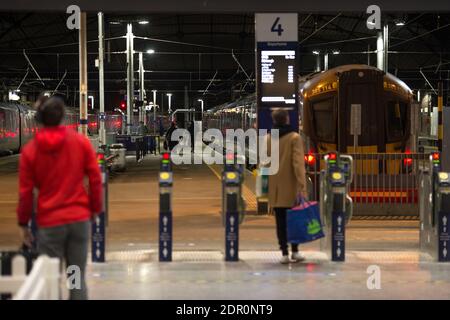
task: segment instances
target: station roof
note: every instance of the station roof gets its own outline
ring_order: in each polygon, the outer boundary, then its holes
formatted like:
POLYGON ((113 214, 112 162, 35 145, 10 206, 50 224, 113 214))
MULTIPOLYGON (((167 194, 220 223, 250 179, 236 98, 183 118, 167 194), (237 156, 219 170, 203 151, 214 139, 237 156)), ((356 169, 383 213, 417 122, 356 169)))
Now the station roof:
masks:
MULTIPOLYGON (((135 37, 135 51, 144 53, 145 85, 147 92, 156 89, 159 95, 173 92, 173 106, 183 106, 187 89, 191 105, 198 104, 197 99, 204 99, 208 108, 254 92, 255 58, 254 13, 202 14, 127 14, 105 13, 105 84, 107 109, 111 109, 122 100, 126 91, 126 47, 125 36, 128 23, 132 23, 135 37), (153 55, 146 52, 154 49, 153 55)), ((17 88, 28 72, 21 88, 22 92, 39 92, 43 90, 54 90, 61 80, 58 90, 66 94, 73 105, 77 105, 78 71, 78 32, 66 27, 67 14, 54 12, 17 12, 13 13, 0 13, 0 79, 3 90, 17 88), (39 80, 27 61, 24 51, 43 81, 39 80)), ((389 24, 390 37, 389 72, 397 76, 413 89, 430 89, 430 85, 436 88, 439 78, 447 81, 450 77, 450 13, 402 13, 383 13, 383 22, 389 24)), ((317 56, 312 52, 329 53, 329 68, 347 64, 367 64, 376 65, 376 31, 366 29, 366 12, 354 13, 299 13, 300 76, 314 71, 317 56)), ((89 93, 96 96, 98 89, 98 69, 94 66, 98 51, 97 14, 87 13, 89 93)), ((139 66, 135 57, 135 70, 139 66)), ((138 77, 135 73, 136 89, 138 77)))

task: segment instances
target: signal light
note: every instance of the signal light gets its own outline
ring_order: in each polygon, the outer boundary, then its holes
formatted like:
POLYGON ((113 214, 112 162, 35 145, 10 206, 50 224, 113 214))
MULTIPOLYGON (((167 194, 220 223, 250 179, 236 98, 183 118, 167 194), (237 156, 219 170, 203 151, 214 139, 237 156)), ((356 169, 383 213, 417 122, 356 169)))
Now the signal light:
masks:
POLYGON ((119 108, 123 110, 127 109, 126 108, 126 104, 123 100, 120 104, 119 108))
POLYGON ((440 160, 440 153, 438 152, 433 152, 432 155, 432 160, 440 160))
POLYGON ((162 164, 169 164, 170 162, 170 153, 166 152, 162 154, 162 164))
POLYGON ((105 161, 105 157, 104 153, 97 153, 97 160, 98 164, 103 164, 105 161))
POLYGON ((331 162, 336 162, 337 158, 337 154, 334 152, 330 152, 328 155, 328 161, 331 162))
POLYGON ((413 159, 408 157, 409 158, 406 158, 402 161, 404 162, 404 166, 411 166, 413 161, 413 159))
POLYGON ((233 153, 229 153, 227 154, 226 155, 226 164, 233 164, 234 162, 234 155, 233 153))
MULTIPOLYGON (((412 165, 413 161, 412 157, 410 156, 406 156, 403 160, 403 165, 407 167, 412 165)), ((406 148, 405 153, 407 155, 411 154, 411 152, 408 148, 407 150, 406 148)))
POLYGON ((314 154, 308 154, 304 156, 305 160, 305 161, 309 166, 313 166, 315 163, 315 158, 314 154))

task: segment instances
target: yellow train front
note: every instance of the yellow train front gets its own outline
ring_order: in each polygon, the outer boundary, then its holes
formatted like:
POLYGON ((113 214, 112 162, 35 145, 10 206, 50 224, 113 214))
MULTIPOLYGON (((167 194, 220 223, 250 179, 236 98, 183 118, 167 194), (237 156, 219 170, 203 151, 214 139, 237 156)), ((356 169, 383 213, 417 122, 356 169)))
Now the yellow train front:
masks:
MULTIPOLYGON (((412 92, 403 81, 376 68, 365 65, 345 65, 302 79, 300 96, 302 105, 302 128, 306 138, 309 151, 305 158, 313 181, 314 188, 317 189, 316 176, 323 167, 322 155, 332 151, 353 155, 355 176, 351 189, 351 196, 357 204, 372 205, 376 203, 397 204, 404 204, 410 207, 401 206, 408 214, 417 215, 417 190, 416 186, 418 167, 424 160, 424 155, 410 153, 414 143, 411 137, 412 92)), ((369 213, 371 207, 366 206, 363 211, 369 213)), ((381 209, 374 206, 375 211, 381 209)))
POLYGON ((344 65, 318 74, 306 81, 300 94, 303 105, 303 115, 302 120, 303 130, 310 140, 316 152, 321 153, 332 151, 338 151, 344 153, 393 153, 408 152, 410 141, 410 110, 412 99, 412 92, 404 82, 392 75, 386 74, 380 70, 366 65, 344 65), (352 105, 361 105, 361 128, 360 133, 357 137, 357 146, 355 150, 355 137, 351 133, 351 121, 352 105))

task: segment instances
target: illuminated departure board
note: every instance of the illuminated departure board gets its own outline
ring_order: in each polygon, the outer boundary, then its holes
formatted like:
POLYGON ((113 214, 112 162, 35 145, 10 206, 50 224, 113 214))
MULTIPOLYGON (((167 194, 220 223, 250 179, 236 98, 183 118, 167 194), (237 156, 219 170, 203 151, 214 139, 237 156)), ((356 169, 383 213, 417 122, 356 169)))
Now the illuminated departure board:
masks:
POLYGON ((259 66, 260 78, 260 101, 264 104, 272 105, 276 104, 280 107, 285 107, 294 106, 296 102, 295 66, 296 60, 296 54, 295 50, 259 50, 260 60, 259 66))

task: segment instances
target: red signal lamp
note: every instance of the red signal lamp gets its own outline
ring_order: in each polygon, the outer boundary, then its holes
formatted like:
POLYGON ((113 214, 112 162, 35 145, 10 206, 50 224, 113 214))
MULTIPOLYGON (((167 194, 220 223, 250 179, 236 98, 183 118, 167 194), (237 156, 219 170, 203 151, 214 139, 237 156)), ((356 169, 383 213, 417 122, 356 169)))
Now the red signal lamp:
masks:
POLYGON ((406 148, 405 153, 407 155, 403 160, 403 165, 407 167, 412 165, 413 161, 412 157, 411 156, 407 156, 411 154, 411 152, 408 148, 407 150, 406 148))
POLYGON ((162 154, 162 164, 169 164, 170 162, 170 153, 166 152, 162 154))
POLYGON ((330 161, 334 161, 334 163, 337 159, 337 154, 334 152, 330 152, 328 155, 328 160, 330 161))
POLYGON ((440 153, 438 152, 433 152, 432 155, 432 160, 438 160, 439 162, 440 158, 440 153))
POLYGON ((98 164, 103 164, 105 161, 105 157, 104 153, 97 153, 97 160, 98 164))

